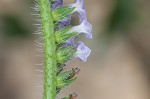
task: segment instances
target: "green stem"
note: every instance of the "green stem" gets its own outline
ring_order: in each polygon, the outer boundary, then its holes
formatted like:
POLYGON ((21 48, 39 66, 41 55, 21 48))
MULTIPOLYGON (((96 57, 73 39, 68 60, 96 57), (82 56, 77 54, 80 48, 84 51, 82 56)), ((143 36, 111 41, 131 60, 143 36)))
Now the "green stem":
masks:
POLYGON ((44 94, 43 99, 55 99, 56 93, 56 47, 55 40, 54 29, 54 25, 52 17, 52 13, 50 9, 51 3, 50 4, 49 0, 38 0, 39 7, 40 11, 41 20, 43 35, 43 42, 44 46, 43 44, 44 52, 44 94))

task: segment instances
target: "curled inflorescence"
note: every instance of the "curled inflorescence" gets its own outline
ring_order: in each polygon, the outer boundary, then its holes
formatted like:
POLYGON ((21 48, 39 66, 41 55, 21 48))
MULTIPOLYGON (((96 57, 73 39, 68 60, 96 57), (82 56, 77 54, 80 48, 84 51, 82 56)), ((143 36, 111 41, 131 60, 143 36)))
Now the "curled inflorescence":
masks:
MULTIPOLYGON (((64 0, 50 0, 50 8, 48 7, 46 11, 45 10, 46 7, 41 7, 40 11, 38 8, 38 3, 35 7, 34 10, 38 12, 40 12, 45 11, 44 14, 46 14, 41 16, 42 22, 46 24, 42 25, 43 26, 38 29, 44 28, 45 29, 42 29, 46 31, 45 35, 43 32, 44 37, 44 41, 44 45, 46 49, 43 51, 47 51, 44 53, 45 57, 45 63, 51 63, 46 60, 46 59, 50 58, 49 59, 53 58, 55 65, 48 69, 47 68, 49 64, 46 64, 46 70, 45 77, 49 77, 46 74, 51 73, 49 74, 54 74, 50 77, 53 78, 55 79, 49 79, 55 81, 52 81, 54 86, 56 85, 57 86, 52 89, 56 89, 56 92, 57 93, 59 93, 61 89, 69 85, 74 81, 77 80, 75 76, 79 73, 80 69, 78 68, 72 68, 72 70, 67 71, 63 72, 63 69, 67 61, 71 60, 73 58, 77 58, 82 61, 86 62, 89 55, 90 55, 91 51, 82 41, 77 41, 79 42, 75 43, 74 40, 79 34, 83 34, 86 37, 91 39, 92 37, 91 30, 92 32, 92 26, 87 20, 86 13, 83 0, 74 0, 74 3, 65 5, 63 4, 64 0), (71 21, 73 13, 77 13, 77 14, 79 18, 79 25, 73 26, 71 25, 71 21), (55 52, 57 52, 53 55, 57 57, 48 56, 47 52, 50 53, 48 47, 55 52), (53 41, 51 44, 49 43, 52 39, 53 41), (51 14, 47 14, 48 13, 50 9, 50 13, 51 14), (50 25, 46 25, 49 23, 51 23, 50 25), (57 64, 57 68, 55 70, 55 68, 57 64), (52 36, 49 35, 50 32, 52 36), (47 20, 51 20, 52 21, 47 21, 47 20), (46 27, 50 27, 50 30, 49 28, 46 27)), ((72 94, 71 94, 67 97, 61 99, 76 99, 77 95, 74 93, 72 94)), ((45 0, 44 4, 43 2, 39 0, 39 4, 43 5, 48 3, 49 1, 45 0)), ((49 87, 47 83, 50 83, 45 80, 45 86, 47 86, 43 88, 49 87)), ((35 15, 39 15, 40 14, 33 14, 35 15)), ((40 34, 39 33, 35 33, 38 34, 40 34)), ((54 92, 49 92, 52 93, 54 92)))
MULTIPOLYGON (((88 56, 90 55, 91 51, 87 46, 86 47, 82 41, 78 41, 75 45, 74 42, 74 38, 78 35, 82 33, 85 37, 90 38, 92 38, 92 33, 91 35, 92 28, 91 24, 87 21, 86 13, 85 11, 84 4, 83 0, 74 0, 74 2, 73 4, 63 5, 63 0, 51 0, 52 6, 51 4, 52 15, 55 25, 55 32, 56 44, 58 45, 57 50, 57 62, 58 66, 57 81, 57 93, 63 88, 66 86, 67 86, 76 79, 75 75, 79 73, 80 69, 76 68, 73 68, 72 70, 64 72, 62 72, 64 66, 67 61, 75 57, 79 58, 81 61, 86 62, 88 56), (71 26, 71 16, 73 13, 77 13, 79 18, 79 25, 75 26, 71 26)), ((71 99, 76 99, 74 98, 68 98, 71 99)), ((70 95, 69 97, 74 97, 70 95)))
MULTIPOLYGON (((69 57, 69 59, 73 57, 77 57, 81 60, 85 62, 86 61, 88 56, 89 56, 91 51, 88 47, 84 45, 84 43, 80 41, 76 44, 74 44, 74 38, 81 33, 87 37, 88 38, 92 38, 92 36, 91 32, 92 28, 91 24, 87 21, 86 13, 84 8, 84 4, 83 0, 75 0, 75 3, 73 4, 63 5, 63 0, 51 0, 52 4, 51 8, 52 10, 53 16, 56 26, 55 25, 56 42, 57 44, 62 45, 62 44, 67 46, 64 47, 70 47, 70 50, 75 50, 72 52, 74 52, 73 56, 69 57), (79 21, 79 25, 75 26, 72 26, 70 25, 71 21, 71 15, 76 12, 78 13, 79 21)), ((69 48, 65 48, 67 49, 69 48)))

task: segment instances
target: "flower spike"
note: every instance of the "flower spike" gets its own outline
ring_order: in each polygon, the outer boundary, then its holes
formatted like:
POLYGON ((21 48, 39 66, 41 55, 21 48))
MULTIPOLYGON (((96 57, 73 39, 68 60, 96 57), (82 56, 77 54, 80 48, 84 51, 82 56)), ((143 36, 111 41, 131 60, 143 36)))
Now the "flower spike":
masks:
MULTIPOLYGON (((91 49, 84 45, 84 43, 80 41, 77 42, 77 44, 74 44, 75 40, 74 42, 75 37, 81 34, 88 38, 92 38, 92 34, 91 33, 92 29, 92 25, 87 21, 86 12, 84 6, 84 0, 74 0, 74 4, 63 5, 63 0, 37 0, 39 5, 39 13, 41 20, 41 25, 43 40, 44 64, 44 99, 55 99, 57 94, 64 88, 71 84, 73 82, 77 79, 76 75, 80 72, 80 68, 72 68, 72 70, 64 71, 64 66, 66 66, 66 62, 67 62, 73 58, 79 58, 81 61, 86 62, 88 57, 91 53, 91 49), (72 17, 71 19, 73 13, 77 13, 79 18, 79 25, 73 26, 72 27, 71 21, 72 17)), ((60 99, 77 99, 77 95, 74 93, 66 97, 60 99)))

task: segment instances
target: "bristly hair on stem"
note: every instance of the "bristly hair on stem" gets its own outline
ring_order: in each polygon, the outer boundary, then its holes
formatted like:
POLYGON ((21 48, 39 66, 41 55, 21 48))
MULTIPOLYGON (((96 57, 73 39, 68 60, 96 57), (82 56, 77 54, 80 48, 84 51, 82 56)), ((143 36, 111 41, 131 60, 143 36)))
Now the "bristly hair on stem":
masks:
MULTIPOLYGON (((63 71, 64 66, 66 66, 65 63, 73 58, 78 57, 81 61, 85 62, 87 61, 87 57, 90 55, 91 51, 82 41, 78 41, 75 45, 74 40, 74 38, 78 35, 82 33, 85 37, 89 38, 93 38, 91 33, 92 29, 92 25, 87 21, 86 14, 84 7, 84 3, 83 0, 74 0, 74 4, 63 5, 63 0, 37 0, 33 9, 36 13, 32 15, 38 16, 39 19, 34 19, 39 21, 40 20, 40 24, 38 24, 37 31, 33 34, 40 34, 42 37, 42 44, 37 41, 36 40, 36 45, 41 48, 43 48, 44 68, 44 90, 43 99, 55 99, 57 94, 64 88, 69 85, 77 79, 76 75, 79 73, 80 69, 78 68, 72 68, 72 70, 67 71, 63 71), (79 21, 79 25, 75 26, 71 26, 71 17, 73 13, 78 13, 79 21)), ((74 93, 72 94, 71 94, 67 97, 61 98, 64 99, 76 99, 77 97, 78 96, 74 93)))

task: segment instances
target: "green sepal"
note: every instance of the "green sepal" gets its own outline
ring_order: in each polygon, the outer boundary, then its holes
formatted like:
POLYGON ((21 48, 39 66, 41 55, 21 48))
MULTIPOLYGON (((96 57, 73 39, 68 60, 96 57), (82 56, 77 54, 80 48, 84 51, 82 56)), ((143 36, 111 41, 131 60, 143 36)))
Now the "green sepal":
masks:
POLYGON ((59 75, 63 70, 63 68, 59 65, 57 65, 57 74, 55 75, 59 75))
POLYGON ((70 99, 70 97, 63 97, 65 98, 60 98, 63 99, 70 99))
POLYGON ((60 78, 64 80, 67 80, 68 78, 73 72, 74 71, 70 70, 65 72, 64 72, 58 75, 57 78, 60 79, 60 78))
POLYGON ((62 29, 55 32, 56 41, 58 44, 63 43, 70 38, 78 34, 76 33, 78 32, 66 33, 71 29, 70 26, 69 26, 67 27, 66 27, 62 29))
POLYGON ((77 79, 77 77, 73 78, 72 78, 68 80, 67 80, 57 83, 57 88, 60 88, 61 89, 68 86, 69 85, 77 79))
POLYGON ((75 53, 77 51, 72 48, 74 47, 68 46, 70 47, 62 48, 58 49, 56 55, 57 53, 57 62, 60 64, 62 64, 69 60, 75 53))
POLYGON ((52 11, 53 20, 56 21, 57 21, 61 19, 65 18, 71 14, 71 13, 75 8, 76 7, 63 6, 61 7, 56 9, 52 11))
POLYGON ((57 84, 57 88, 60 89, 61 89, 69 85, 77 79, 76 77, 68 79, 71 74, 72 74, 72 70, 68 71, 67 71, 58 75, 56 80, 57 84))
POLYGON ((61 98, 62 99, 77 99, 77 95, 78 94, 75 93, 71 94, 67 97, 61 98))

